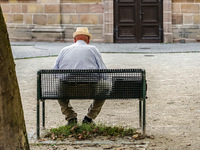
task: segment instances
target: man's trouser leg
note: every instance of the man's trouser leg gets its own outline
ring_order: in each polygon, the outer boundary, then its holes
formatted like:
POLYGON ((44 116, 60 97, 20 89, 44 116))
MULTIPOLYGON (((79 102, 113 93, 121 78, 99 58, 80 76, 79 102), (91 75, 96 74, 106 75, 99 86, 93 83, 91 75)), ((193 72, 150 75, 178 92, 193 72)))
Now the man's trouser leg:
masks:
POLYGON ((74 112, 73 108, 70 104, 70 100, 58 100, 58 104, 59 103, 61 107, 61 111, 64 116, 65 114, 65 118, 67 121, 73 118, 77 118, 77 113, 74 112))
POLYGON ((87 117, 93 119, 95 119, 98 115, 100 112, 102 107, 105 102, 105 100, 93 100, 93 102, 90 106, 88 110, 87 117))

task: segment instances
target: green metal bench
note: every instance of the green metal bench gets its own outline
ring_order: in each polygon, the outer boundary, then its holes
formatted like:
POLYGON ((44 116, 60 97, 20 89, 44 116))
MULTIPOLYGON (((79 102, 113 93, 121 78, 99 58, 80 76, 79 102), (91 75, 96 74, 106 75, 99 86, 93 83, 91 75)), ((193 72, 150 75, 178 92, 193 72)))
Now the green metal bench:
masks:
POLYGON ((143 131, 143 135, 145 135, 146 129, 146 92, 147 88, 146 79, 146 75, 145 70, 139 69, 109 69, 95 70, 92 69, 88 70, 39 70, 37 73, 37 138, 40 139, 40 100, 42 103, 42 125, 45 129, 45 100, 49 99, 53 100, 62 99, 100 99, 98 100, 105 99, 139 99, 139 124, 141 128, 142 126, 143 131))

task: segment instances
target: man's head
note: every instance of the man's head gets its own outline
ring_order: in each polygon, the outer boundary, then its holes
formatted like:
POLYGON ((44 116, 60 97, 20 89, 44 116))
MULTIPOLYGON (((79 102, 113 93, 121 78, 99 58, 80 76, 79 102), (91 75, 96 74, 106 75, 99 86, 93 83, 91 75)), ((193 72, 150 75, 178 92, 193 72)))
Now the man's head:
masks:
POLYGON ((75 42, 79 40, 84 40, 88 45, 89 43, 89 42, 92 37, 92 36, 89 32, 87 27, 77 27, 76 32, 73 33, 73 37, 75 42))

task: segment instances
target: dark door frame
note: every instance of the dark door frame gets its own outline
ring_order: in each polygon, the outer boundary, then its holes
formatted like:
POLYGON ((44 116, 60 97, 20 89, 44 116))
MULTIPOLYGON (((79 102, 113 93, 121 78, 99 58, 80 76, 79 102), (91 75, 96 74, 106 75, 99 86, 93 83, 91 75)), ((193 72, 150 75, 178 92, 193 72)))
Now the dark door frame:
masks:
MULTIPOLYGON (((120 0, 114 0, 114 16, 114 33, 113 35, 114 43, 162 43, 163 41, 163 2, 162 0, 158 0, 157 3, 159 3, 158 11, 158 15, 159 25, 157 28, 158 34, 157 32, 158 36, 159 37, 151 38, 146 37, 148 38, 143 37, 142 39, 142 29, 141 24, 142 26, 142 19, 139 17, 142 17, 143 13, 142 15, 143 12, 141 12, 142 8, 142 4, 141 0, 135 0, 135 15, 134 17, 136 21, 135 20, 135 25, 134 25, 136 33, 135 31, 134 36, 135 37, 119 37, 119 30, 118 23, 116 23, 118 20, 119 12, 120 14, 119 10, 117 10, 120 0)), ((148 5, 153 6, 153 4, 146 4, 148 5)), ((126 0, 128 1, 130 0, 126 0)))

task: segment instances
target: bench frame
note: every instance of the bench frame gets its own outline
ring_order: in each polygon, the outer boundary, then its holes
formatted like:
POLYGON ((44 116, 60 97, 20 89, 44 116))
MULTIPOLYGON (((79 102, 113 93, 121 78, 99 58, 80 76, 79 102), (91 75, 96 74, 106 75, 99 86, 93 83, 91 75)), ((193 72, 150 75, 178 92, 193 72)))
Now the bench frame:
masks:
MULTIPOLYGON (((125 73, 138 73, 138 72, 142 74, 142 96, 137 98, 138 100, 139 98, 139 126, 142 127, 143 135, 144 137, 146 134, 146 100, 147 96, 146 95, 147 91, 146 74, 145 70, 141 69, 103 69, 96 71, 98 70, 89 69, 91 70, 86 70, 87 72, 92 73, 96 72, 103 73, 110 73, 114 72, 125 73)), ((37 117, 37 123, 36 127, 37 133, 37 139, 40 139, 40 102, 42 102, 42 124, 43 130, 45 127, 45 100, 47 99, 56 100, 60 98, 53 99, 55 98, 46 98, 48 97, 43 98, 42 95, 42 87, 41 82, 42 84, 41 74, 45 73, 46 74, 54 74, 62 72, 64 72, 65 73, 69 71, 72 72, 75 70, 39 70, 37 73, 37 117)), ((110 98, 113 99, 127 99, 125 98, 110 98)), ((81 98, 84 99, 86 98, 81 98)), ((134 99, 136 98, 131 98, 134 99)), ((74 99, 73 97, 72 99, 74 99)))

